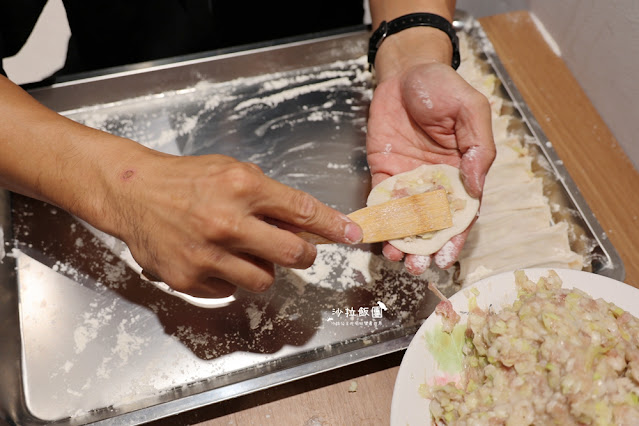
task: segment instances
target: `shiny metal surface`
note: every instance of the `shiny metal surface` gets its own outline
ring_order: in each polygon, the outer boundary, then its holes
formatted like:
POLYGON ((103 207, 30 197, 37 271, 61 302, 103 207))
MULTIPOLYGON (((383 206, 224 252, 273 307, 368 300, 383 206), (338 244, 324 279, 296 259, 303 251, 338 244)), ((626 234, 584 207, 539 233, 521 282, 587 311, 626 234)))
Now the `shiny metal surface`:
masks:
MULTIPOLYGON (((453 274, 430 270, 422 277, 409 276, 400 266, 382 260, 379 245, 350 248, 335 246, 321 248, 317 265, 305 272, 279 269, 276 285, 263 295, 240 293, 231 305, 213 309, 200 308, 167 294, 141 279, 118 254, 122 244, 111 237, 98 238, 75 218, 54 207, 20 196, 3 194, 2 222, 7 249, 17 248, 0 263, 0 340, 4 345, 0 355, 0 417, 21 424, 80 424, 104 421, 114 425, 142 423, 405 348, 422 321, 431 313, 437 301, 426 289, 426 279, 439 281, 447 295, 458 289, 449 283, 453 274)), ((371 80, 364 57, 368 35, 365 31, 101 76, 33 91, 36 98, 74 120, 137 140, 160 151, 183 155, 218 153, 257 163, 269 176, 308 192, 345 213, 363 207, 370 185, 364 145, 367 108, 371 93, 371 80)), ((612 268, 595 272, 619 276, 624 267, 615 261, 616 252, 600 235, 598 226, 575 187, 566 185, 567 201, 576 203, 597 243, 595 248, 612 268)), ((538 139, 544 141, 532 117, 526 117, 538 139)), ((543 152, 552 160, 552 147, 543 152)))

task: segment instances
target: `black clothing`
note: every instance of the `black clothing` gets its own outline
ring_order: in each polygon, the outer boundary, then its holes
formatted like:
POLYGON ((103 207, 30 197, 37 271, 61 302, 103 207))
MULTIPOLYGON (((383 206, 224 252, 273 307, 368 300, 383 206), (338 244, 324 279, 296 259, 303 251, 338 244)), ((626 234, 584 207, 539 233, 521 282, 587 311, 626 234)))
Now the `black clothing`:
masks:
MULTIPOLYGON (((300 0, 283 0, 251 2, 212 0, 62 0, 67 14, 71 35, 65 66, 57 75, 64 75, 206 51, 221 48, 323 31, 363 24, 363 0, 322 0, 311 2, 300 0)), ((22 47, 32 30, 47 0, 0 1, 0 72, 4 73, 1 58, 15 55, 22 47)))

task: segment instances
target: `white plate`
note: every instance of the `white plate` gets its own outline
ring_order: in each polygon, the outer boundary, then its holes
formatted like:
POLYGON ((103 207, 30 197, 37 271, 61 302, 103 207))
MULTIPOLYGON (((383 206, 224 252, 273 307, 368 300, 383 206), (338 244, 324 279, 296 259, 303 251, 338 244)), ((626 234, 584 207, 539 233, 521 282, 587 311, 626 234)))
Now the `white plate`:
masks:
MULTIPOLYGON (((432 314, 421 326, 407 349, 401 364, 395 384, 391 408, 391 426, 404 426, 431 425, 429 406, 430 400, 423 398, 418 391, 420 385, 426 383, 430 384, 455 378, 455 373, 442 373, 425 343, 426 334, 442 322, 439 316, 432 314)), ((561 279, 565 288, 577 288, 587 293, 594 298, 601 298, 618 306, 634 315, 639 317, 639 290, 627 284, 599 275, 580 271, 550 268, 557 272, 561 279)), ((466 290, 476 287, 479 292, 477 302, 480 307, 486 308, 491 304, 498 312, 500 307, 510 304, 516 299, 515 277, 513 272, 507 272, 483 279, 453 295, 450 300, 456 312, 461 314, 461 323, 466 324, 467 318, 468 300, 473 294, 466 290)), ((525 269, 527 277, 536 282, 539 277, 547 275, 548 268, 525 269)))

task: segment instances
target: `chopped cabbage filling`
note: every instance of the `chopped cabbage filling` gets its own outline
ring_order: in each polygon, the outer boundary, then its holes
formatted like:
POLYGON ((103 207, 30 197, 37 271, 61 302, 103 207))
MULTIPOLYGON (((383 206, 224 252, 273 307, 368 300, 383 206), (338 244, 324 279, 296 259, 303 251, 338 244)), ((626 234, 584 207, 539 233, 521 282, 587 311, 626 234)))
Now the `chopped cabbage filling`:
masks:
POLYGON ((464 371, 461 382, 428 387, 426 394, 431 400, 430 415, 436 425, 542 425, 549 424, 572 425, 639 425, 639 320, 622 309, 601 299, 594 299, 580 290, 562 288, 561 278, 553 271, 533 283, 522 270, 515 273, 518 297, 514 303, 497 312, 483 310, 475 303, 470 307, 463 356, 464 371))

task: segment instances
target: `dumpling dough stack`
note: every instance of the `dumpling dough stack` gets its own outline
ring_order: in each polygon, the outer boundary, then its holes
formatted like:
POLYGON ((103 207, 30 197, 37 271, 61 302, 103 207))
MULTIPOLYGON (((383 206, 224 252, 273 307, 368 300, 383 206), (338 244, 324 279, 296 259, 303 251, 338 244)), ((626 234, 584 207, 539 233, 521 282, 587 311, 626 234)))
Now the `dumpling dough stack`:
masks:
POLYGON ((571 250, 568 234, 568 226, 565 222, 553 223, 549 203, 543 192, 543 179, 534 175, 532 168, 532 158, 523 142, 525 137, 509 130, 515 116, 503 111, 508 109, 507 101, 498 93, 499 81, 488 65, 474 53, 466 35, 462 33, 459 38, 462 61, 458 71, 466 80, 489 99, 493 114, 493 132, 498 154, 486 179, 479 217, 472 229, 459 259, 460 268, 458 280, 464 284, 469 284, 487 276, 501 272, 520 268, 543 267, 582 269, 584 261, 582 256, 571 250))

